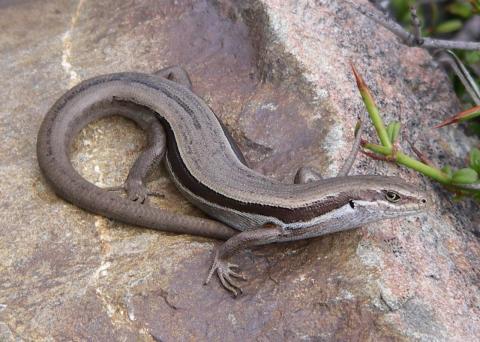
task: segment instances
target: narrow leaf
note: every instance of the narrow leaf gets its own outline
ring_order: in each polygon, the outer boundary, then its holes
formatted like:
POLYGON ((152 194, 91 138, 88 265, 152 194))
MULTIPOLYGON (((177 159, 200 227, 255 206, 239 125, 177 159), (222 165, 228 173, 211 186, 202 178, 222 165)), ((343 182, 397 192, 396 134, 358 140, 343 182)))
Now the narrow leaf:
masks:
POLYGON ((444 166, 441 170, 443 172, 449 176, 447 177, 450 177, 451 178, 453 173, 451 167, 448 165, 444 166))
POLYGON ((470 184, 476 182, 478 179, 478 175, 476 171, 470 168, 464 168, 455 172, 452 176, 452 181, 453 183, 464 184, 470 184))
POLYGON ((478 116, 480 116, 480 106, 476 106, 474 107, 469 109, 460 113, 459 113, 435 126, 434 127, 434 128, 438 128, 455 123, 461 122, 463 121, 472 119, 478 116))
POLYGON ((457 15, 461 17, 466 18, 470 17, 472 13, 472 7, 465 3, 455 3, 448 6, 447 9, 450 13, 457 15))
POLYGON ((470 152, 470 167, 480 174, 480 150, 476 148, 473 148, 470 152))
POLYGON ((451 59, 451 63, 449 63, 453 70, 464 86, 466 90, 476 105, 480 105, 480 90, 477 84, 477 82, 473 77, 460 58, 451 50, 445 50, 445 52, 451 59))
POLYGON ((463 21, 454 19, 455 20, 449 20, 444 22, 436 27, 436 32, 439 33, 450 33, 459 30, 462 26, 462 22, 463 21))
POLYGON ((371 120, 374 126, 378 136, 383 146, 391 149, 391 143, 389 139, 388 135, 378 109, 372 96, 365 82, 352 63, 350 63, 358 88, 366 108, 369 114, 371 120))
POLYGON ((480 52, 478 51, 466 51, 465 54, 465 60, 468 66, 469 65, 474 64, 480 62, 480 52))
POLYGON ((401 125, 399 122, 394 121, 394 122, 389 123, 386 129, 387 129, 387 133, 392 144, 394 144, 397 139, 398 136, 400 131, 401 125))
POLYGON ((480 13, 480 1, 476 0, 469 0, 469 1, 472 6, 474 10, 474 13, 480 13))

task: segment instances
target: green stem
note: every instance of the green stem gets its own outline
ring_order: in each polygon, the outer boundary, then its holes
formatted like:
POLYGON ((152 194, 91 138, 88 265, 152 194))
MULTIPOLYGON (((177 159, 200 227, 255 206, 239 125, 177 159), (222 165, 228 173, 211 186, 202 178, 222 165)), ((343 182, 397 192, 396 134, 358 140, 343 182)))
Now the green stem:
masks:
POLYGON ((423 174, 444 184, 450 184, 450 177, 438 169, 423 163, 406 155, 401 152, 397 152, 397 161, 398 163, 422 173, 423 174))
POLYGON ((390 148, 393 146, 389 138, 388 134, 381 118, 377 107, 370 96, 361 91, 361 94, 368 112, 376 131, 379 138, 383 146, 390 148))
POLYGON ((376 153, 381 154, 385 156, 389 156, 391 155, 392 149, 387 147, 376 144, 368 143, 366 143, 362 146, 376 153))
POLYGON ((367 143, 363 146, 372 151, 383 155, 392 158, 392 161, 394 161, 409 168, 413 169, 441 183, 446 184, 451 184, 451 181, 448 175, 436 168, 416 160, 401 152, 392 153, 392 149, 387 147, 375 144, 367 143))

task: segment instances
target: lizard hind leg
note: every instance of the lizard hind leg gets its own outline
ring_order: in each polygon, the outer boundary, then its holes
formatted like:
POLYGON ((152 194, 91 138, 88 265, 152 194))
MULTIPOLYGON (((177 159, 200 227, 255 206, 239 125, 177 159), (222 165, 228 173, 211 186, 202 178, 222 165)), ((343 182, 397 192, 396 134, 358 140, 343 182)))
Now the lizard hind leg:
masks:
POLYGON ((190 90, 192 90, 192 83, 188 74, 185 69, 179 66, 173 66, 165 68, 164 68, 154 72, 153 74, 157 76, 159 76, 175 82, 181 84, 190 90))
MULTIPOLYGON (((149 191, 146 186, 146 179, 150 174, 154 167, 158 166, 165 156, 166 148, 166 134, 162 125, 156 117, 154 113, 144 107, 140 107, 132 104, 123 104, 122 106, 118 106, 117 110, 118 114, 132 120, 146 132, 147 136, 147 146, 136 160, 130 170, 123 186, 112 187, 104 189, 111 191, 125 190, 127 194, 127 198, 132 201, 136 201, 143 204, 148 201, 148 196, 157 196, 162 197, 163 195, 153 191, 149 191)), ((117 106, 114 102, 111 106, 117 106)))
POLYGON ((147 200, 149 195, 162 196, 162 195, 148 190, 146 186, 146 179, 153 169, 158 166, 165 156, 166 148, 166 135, 163 127, 159 121, 154 117, 149 122, 149 126, 145 129, 148 137, 148 146, 136 160, 130 170, 125 183, 125 188, 128 198, 133 201, 137 201, 144 204, 147 200))

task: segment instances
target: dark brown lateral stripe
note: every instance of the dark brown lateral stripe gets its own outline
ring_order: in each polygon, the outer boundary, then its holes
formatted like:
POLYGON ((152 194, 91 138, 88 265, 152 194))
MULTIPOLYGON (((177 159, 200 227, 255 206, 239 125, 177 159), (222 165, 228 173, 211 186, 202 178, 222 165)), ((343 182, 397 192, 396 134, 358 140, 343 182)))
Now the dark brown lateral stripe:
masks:
MULTIPOLYGON (((224 207, 226 206, 239 211, 274 217, 285 223, 292 223, 302 221, 308 221, 325 213, 343 206, 348 203, 350 197, 340 197, 333 201, 331 199, 323 201, 319 201, 305 207, 292 209, 293 208, 277 207, 255 203, 250 203, 242 202, 218 193, 207 187, 194 178, 185 165, 180 155, 173 131, 167 121, 162 119, 163 124, 167 134, 167 157, 174 173, 180 182, 190 191, 194 194, 208 201, 224 207)), ((233 139, 229 140, 231 144, 234 144, 233 139)), ((238 150, 235 144, 232 149, 238 150)))
MULTIPOLYGON (((174 172, 185 187, 195 194, 205 199, 210 202, 223 206, 227 206, 240 211, 275 217, 286 223, 291 223, 301 221, 306 221, 347 204, 350 198, 337 197, 334 201, 331 198, 316 202, 306 207, 293 209, 281 207, 276 207, 254 203, 245 203, 223 195, 216 192, 205 186, 192 176, 184 164, 177 147, 175 136, 169 124, 158 114, 159 119, 161 119, 167 133, 167 156, 174 172)), ((74 91, 59 99, 51 109, 58 113, 70 99, 83 90, 92 86, 112 81, 126 81, 139 83, 161 92, 179 104, 190 116, 194 115, 189 107, 179 98, 173 94, 162 84, 158 84, 151 76, 132 73, 122 73, 118 74, 106 75, 93 78, 74 91)), ((240 161, 244 162, 243 156, 226 129, 221 125, 227 138, 240 161)))

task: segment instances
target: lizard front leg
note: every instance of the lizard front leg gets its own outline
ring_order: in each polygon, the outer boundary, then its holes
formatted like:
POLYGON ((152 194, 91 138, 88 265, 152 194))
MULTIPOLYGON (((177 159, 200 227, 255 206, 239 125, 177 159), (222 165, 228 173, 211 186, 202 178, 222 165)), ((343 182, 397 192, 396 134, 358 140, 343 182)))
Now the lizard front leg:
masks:
POLYGON ((266 228, 262 227, 255 229, 244 231, 232 237, 225 242, 218 248, 216 249, 214 259, 208 275, 206 279, 205 284, 209 282, 215 272, 216 272, 222 285, 228 290, 232 292, 235 296, 243 291, 233 278, 238 278, 246 280, 245 276, 232 270, 239 267, 238 265, 228 262, 228 258, 238 252, 239 250, 254 246, 267 244, 278 241, 284 235, 283 230, 278 226, 266 228))
MULTIPOLYGON (((354 141, 352 148, 343 165, 339 171, 337 177, 347 176, 356 159, 360 146, 361 137, 363 132, 365 119, 365 114, 366 113, 362 112, 358 125, 354 141)), ((319 171, 312 167, 306 166, 301 166, 297 171, 294 178, 294 184, 303 184, 320 180, 323 178, 319 171)))
POLYGON ((294 184, 303 184, 311 182, 314 182, 322 179, 322 177, 319 171, 312 167, 307 166, 303 166, 298 169, 296 174, 294 178, 294 184))

